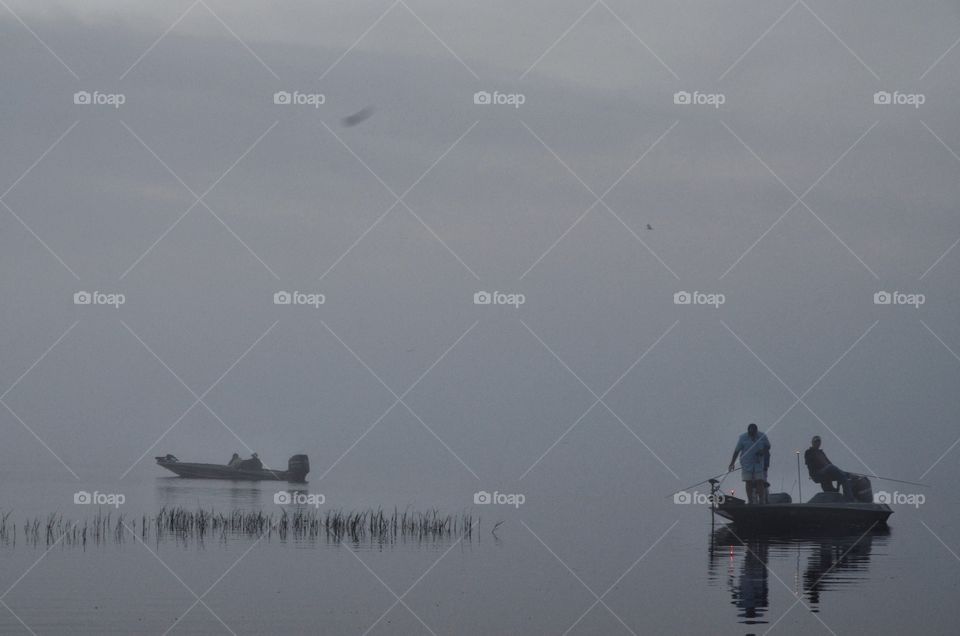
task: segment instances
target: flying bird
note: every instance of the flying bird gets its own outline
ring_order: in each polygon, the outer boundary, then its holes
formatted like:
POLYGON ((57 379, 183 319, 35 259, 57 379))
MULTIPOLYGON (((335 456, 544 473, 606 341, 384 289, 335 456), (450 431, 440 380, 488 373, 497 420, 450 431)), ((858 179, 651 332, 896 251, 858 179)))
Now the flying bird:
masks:
POLYGON ((368 106, 346 117, 342 118, 341 122, 344 127, 351 127, 357 125, 372 116, 374 110, 372 106, 368 106))
POLYGON ((646 225, 646 229, 648 230, 652 230, 653 229, 651 225, 649 223, 646 225))

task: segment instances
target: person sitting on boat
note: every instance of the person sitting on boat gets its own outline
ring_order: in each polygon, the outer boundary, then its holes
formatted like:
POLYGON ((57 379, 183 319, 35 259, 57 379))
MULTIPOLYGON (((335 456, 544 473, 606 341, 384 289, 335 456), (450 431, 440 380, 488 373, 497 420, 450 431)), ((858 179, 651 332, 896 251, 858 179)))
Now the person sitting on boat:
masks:
POLYGON ((233 468, 239 468, 241 461, 239 454, 235 452, 232 456, 228 464, 228 467, 233 468))
POLYGON ((843 489, 844 498, 849 501, 853 500, 852 482, 850 474, 840 469, 829 461, 825 453, 821 448, 821 436, 814 436, 811 441, 811 447, 805 451, 804 458, 811 480, 820 483, 824 492, 838 492, 833 482, 840 482, 843 489))
POLYGON ((765 463, 770 451, 771 445, 766 435, 758 431, 756 423, 750 423, 746 433, 741 434, 735 447, 729 467, 731 473, 735 468, 736 461, 739 454, 742 473, 742 479, 745 483, 748 503, 767 503, 767 496, 765 463))

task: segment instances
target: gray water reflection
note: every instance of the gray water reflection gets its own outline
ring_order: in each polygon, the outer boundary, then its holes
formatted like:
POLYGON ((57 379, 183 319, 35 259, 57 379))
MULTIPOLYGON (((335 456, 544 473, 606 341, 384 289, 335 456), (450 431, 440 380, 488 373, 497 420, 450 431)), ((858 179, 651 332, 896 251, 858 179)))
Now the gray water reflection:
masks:
MULTIPOLYGON (((889 538, 889 530, 875 529, 865 534, 818 536, 788 538, 757 535, 739 535, 727 525, 710 534, 708 576, 712 584, 722 583, 727 587, 739 622, 748 625, 762 625, 770 623, 771 586, 787 588, 811 612, 818 613, 823 594, 847 586, 852 586, 868 582, 868 570, 875 547, 884 552, 889 538), (771 568, 772 562, 789 559, 796 563, 792 580, 776 575, 771 568)), ((789 607, 782 607, 776 615, 777 619, 789 607)))

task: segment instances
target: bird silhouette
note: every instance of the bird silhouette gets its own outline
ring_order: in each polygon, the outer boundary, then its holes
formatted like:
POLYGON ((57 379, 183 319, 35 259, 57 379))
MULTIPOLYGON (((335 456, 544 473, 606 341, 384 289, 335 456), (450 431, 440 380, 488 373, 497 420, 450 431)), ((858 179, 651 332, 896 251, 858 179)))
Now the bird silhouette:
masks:
POLYGON ((342 125, 346 127, 351 127, 361 123, 373 115, 374 110, 372 106, 368 106, 348 116, 344 117, 341 121, 342 125))

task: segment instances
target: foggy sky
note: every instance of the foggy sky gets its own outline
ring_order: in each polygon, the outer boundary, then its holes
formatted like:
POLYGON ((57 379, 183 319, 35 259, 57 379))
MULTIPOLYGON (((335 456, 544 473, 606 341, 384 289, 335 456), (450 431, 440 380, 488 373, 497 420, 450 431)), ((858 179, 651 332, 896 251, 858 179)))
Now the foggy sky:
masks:
MULTIPOLYGON (((960 81, 960 12, 949 3, 753 3, 623 3, 547 2, 460 7, 412 1, 269 7, 251 3, 187 3, 9 3, 34 33, 0 9, 0 194, 0 307, 3 328, 0 391, 9 409, 0 409, 3 471, 44 469, 84 480, 116 479, 147 452, 130 474, 153 476, 153 454, 219 462, 252 448, 274 466, 303 451, 325 483, 467 492, 483 487, 603 489, 644 482, 656 496, 725 468, 736 437, 752 420, 771 432, 775 477, 793 480, 794 453, 819 433, 832 460, 846 468, 917 479, 958 439, 960 325, 956 283, 960 261, 960 133, 956 116, 960 81), (73 305, 78 290, 124 293, 122 308, 73 305), (525 294, 521 308, 472 304, 479 290, 525 294), (273 305, 278 290, 325 294, 322 307, 273 305), (925 294, 920 308, 873 304, 879 290, 925 294), (725 294, 720 308, 673 304, 681 290, 725 294), (74 91, 124 94, 122 107, 73 104, 74 91), (275 91, 324 94, 321 107, 273 104, 275 91), (925 95, 923 106, 873 104, 876 90, 925 95), (480 90, 524 94, 523 106, 473 104, 480 90), (722 106, 673 104, 676 91, 724 94, 722 106), (340 119, 370 105, 374 116, 352 128, 340 119), (616 381, 620 380, 534 468, 530 468, 616 381)), ((924 479, 955 480, 960 450, 953 450, 924 479)))

